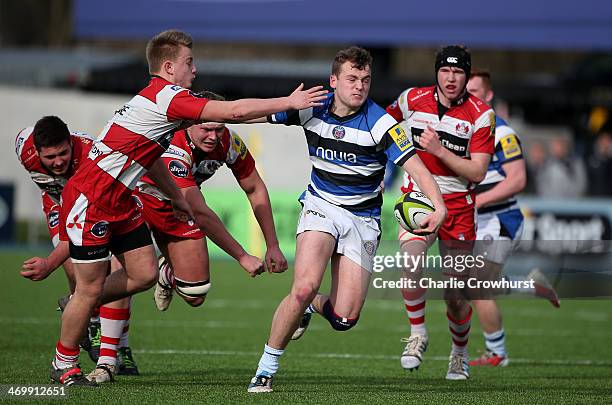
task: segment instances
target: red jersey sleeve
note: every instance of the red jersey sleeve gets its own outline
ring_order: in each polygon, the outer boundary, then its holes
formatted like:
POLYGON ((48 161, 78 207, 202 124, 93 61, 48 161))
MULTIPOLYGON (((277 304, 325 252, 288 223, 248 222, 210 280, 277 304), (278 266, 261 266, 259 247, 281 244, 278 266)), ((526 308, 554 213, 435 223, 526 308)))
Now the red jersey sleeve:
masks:
POLYGON ((175 120, 199 120, 203 109, 209 100, 205 98, 197 96, 192 92, 184 88, 182 91, 177 92, 171 100, 168 106, 167 113, 168 120, 172 121, 175 120))
POLYGON ((495 139, 495 114, 492 109, 489 109, 479 116, 475 122, 475 129, 470 144, 469 149, 470 153, 483 153, 492 154, 494 153, 495 139))

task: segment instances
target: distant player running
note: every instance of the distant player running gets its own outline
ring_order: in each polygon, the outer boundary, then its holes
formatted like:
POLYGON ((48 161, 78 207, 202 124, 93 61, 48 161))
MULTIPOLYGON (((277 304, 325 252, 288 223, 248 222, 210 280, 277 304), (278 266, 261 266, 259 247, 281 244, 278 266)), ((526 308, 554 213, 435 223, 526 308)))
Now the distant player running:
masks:
MULTIPOLYGON (((473 186, 484 179, 494 148, 494 135, 495 118, 493 110, 482 101, 466 92, 466 86, 471 67, 471 55, 464 47, 452 45, 442 48, 437 54, 435 60, 436 82, 434 86, 408 89, 401 93, 396 101, 386 110, 399 121, 405 121, 410 131, 418 154, 433 175, 442 192, 449 214, 437 235, 422 236, 400 229, 398 237, 402 251, 421 257, 438 236, 442 255, 453 254, 463 255, 470 254, 476 235, 474 195, 473 186)), ((446 379, 453 380, 463 380, 469 377, 468 353, 467 348, 472 310, 464 290, 446 289, 445 294, 448 322, 452 340, 451 351, 446 379)), ((428 344, 428 337, 425 325, 425 288, 402 290, 405 306, 411 325, 411 336, 405 340, 406 346, 401 356, 401 366, 409 371, 419 367, 428 344)), ((410 176, 405 176, 404 192, 418 189, 410 176)), ((406 277, 420 277, 422 268, 407 269, 406 277)), ((444 269, 446 276, 465 277, 466 275, 453 269, 444 269)))
POLYGON ((309 322, 312 313, 317 313, 324 317, 336 331, 347 331, 356 325, 364 302, 370 281, 373 263, 380 236, 381 184, 387 159, 405 169, 434 203, 436 210, 425 219, 422 232, 435 232, 446 217, 446 209, 437 185, 415 152, 413 145, 397 122, 369 98, 372 58, 365 49, 352 47, 338 52, 333 62, 329 85, 335 90, 327 98, 322 106, 299 111, 291 110, 269 116, 268 122, 303 126, 313 167, 310 184, 299 200, 303 206, 297 231, 294 280, 290 292, 279 305, 272 321, 271 331, 255 374, 248 388, 249 392, 272 392, 272 381, 279 367, 279 360, 291 338, 298 338, 309 322), (319 294, 319 288, 327 266, 331 259, 332 284, 329 295, 319 294))
MULTIPOLYGON (((205 235, 241 264, 251 276, 255 276, 262 266, 261 260, 248 254, 244 249, 229 233, 219 218, 207 205, 200 190, 202 183, 211 177, 225 164, 229 168, 250 202, 254 215, 260 226, 267 246, 265 265, 270 272, 284 272, 287 268, 287 261, 280 250, 274 224, 271 205, 267 189, 255 166, 255 161, 240 137, 221 123, 208 122, 194 125, 176 133, 168 150, 161 156, 174 181, 189 203, 194 213, 193 221, 185 223, 174 218, 170 201, 148 176, 143 177, 134 194, 145 219, 152 231, 158 246, 165 257, 160 257, 160 272, 154 295, 157 308, 163 311, 168 309, 174 290, 190 305, 196 307, 202 305, 211 287, 208 252, 205 235)), ((211 100, 225 100, 213 92, 204 92, 199 95, 211 100)))
MULTIPOLYGON (((495 153, 489 167, 485 178, 476 188, 476 205, 478 213, 478 224, 476 248, 474 253, 485 257, 486 269, 483 273, 492 281, 507 276, 501 275, 504 264, 520 240, 523 228, 523 216, 515 197, 526 186, 526 172, 521 143, 517 133, 502 119, 496 116, 495 135, 495 153)), ((482 356, 469 362, 470 366, 506 366, 509 362, 505 341, 505 332, 502 325, 501 311, 492 295, 501 293, 498 291, 476 291, 477 298, 472 301, 478 315, 485 340, 486 351, 482 356)), ((467 91, 489 104, 492 102, 494 95, 490 72, 473 68, 467 86, 467 91)), ((526 278, 534 280, 534 289, 519 292, 527 292, 539 297, 548 298, 554 307, 559 307, 559 301, 554 290, 545 278, 538 270, 534 270, 526 278)))
POLYGON ((149 231, 132 198, 132 193, 138 181, 147 172, 165 194, 171 199, 177 218, 187 221, 193 214, 189 204, 170 177, 161 156, 168 147, 176 130, 200 121, 229 122, 246 121, 291 108, 300 109, 318 105, 325 93, 319 86, 305 91, 300 85, 289 97, 270 99, 247 99, 225 102, 202 98, 189 91, 196 72, 192 52, 192 38, 184 32, 171 30, 160 33, 150 40, 147 46, 147 57, 151 79, 148 85, 116 112, 94 143, 89 155, 77 172, 67 183, 62 194, 63 202, 60 217, 69 238, 70 255, 75 268, 76 289, 63 314, 61 332, 51 370, 51 379, 62 384, 92 386, 97 385, 84 377, 78 365, 78 349, 79 331, 83 330, 91 312, 98 302, 106 303, 151 288, 158 279, 157 260, 149 231), (105 271, 112 251, 123 265, 122 270, 112 273, 106 280, 105 271))

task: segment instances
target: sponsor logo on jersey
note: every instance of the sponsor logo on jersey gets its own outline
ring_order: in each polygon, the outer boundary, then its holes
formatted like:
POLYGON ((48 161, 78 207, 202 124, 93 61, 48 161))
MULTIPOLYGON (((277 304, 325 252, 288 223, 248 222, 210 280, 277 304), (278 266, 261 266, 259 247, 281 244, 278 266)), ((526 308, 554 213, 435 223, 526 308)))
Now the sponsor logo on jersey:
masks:
POLYGON ((356 163, 356 154, 350 153, 322 148, 324 147, 318 147, 316 150, 316 156, 322 159, 331 161, 333 160, 346 161, 352 163, 356 163))
POLYGON ((107 234, 108 230, 109 223, 106 221, 99 221, 92 226, 91 230, 91 234, 98 238, 102 238, 103 237, 107 234))
POLYGON ((318 212, 313 210, 308 209, 305 211, 305 215, 307 215, 309 214, 317 216, 321 218, 326 218, 326 216, 318 212))
POLYGON ((242 158, 240 159, 244 159, 247 153, 247 148, 245 144, 238 135, 234 134, 232 136, 233 141, 232 143, 232 147, 236 153, 237 154, 242 158))
POLYGON ((346 132, 343 126, 335 126, 332 130, 332 134, 336 139, 340 139, 344 138, 346 132))
POLYGON ((389 135, 391 136, 393 140, 400 150, 400 151, 404 151, 408 149, 412 145, 405 132, 401 126, 397 124, 388 131, 389 135))
POLYGON ((182 151, 176 149, 171 145, 164 153, 164 155, 172 155, 182 157, 186 157, 186 153, 185 153, 182 151))
POLYGON ((500 139, 500 144, 505 158, 508 159, 521 155, 521 150, 517 138, 515 134, 510 134, 500 139))
POLYGON ((131 107, 130 106, 126 104, 121 108, 115 111, 115 115, 116 114, 123 116, 126 112, 128 112, 131 107))
POLYGON ((168 167, 170 173, 176 177, 181 178, 185 178, 188 176, 189 172, 189 168, 182 162, 178 160, 173 160, 169 162, 168 167))
POLYGON ((182 87, 177 85, 174 85, 169 88, 174 91, 179 91, 183 89, 182 87))
POLYGON ((49 212, 48 217, 48 224, 49 228, 55 228, 59 223, 59 211, 54 210, 54 211, 49 212))
POLYGON ((425 96, 431 93, 431 91, 424 92, 420 89, 418 90, 417 91, 417 95, 411 98, 410 99, 409 101, 413 102, 419 99, 420 98, 425 96))

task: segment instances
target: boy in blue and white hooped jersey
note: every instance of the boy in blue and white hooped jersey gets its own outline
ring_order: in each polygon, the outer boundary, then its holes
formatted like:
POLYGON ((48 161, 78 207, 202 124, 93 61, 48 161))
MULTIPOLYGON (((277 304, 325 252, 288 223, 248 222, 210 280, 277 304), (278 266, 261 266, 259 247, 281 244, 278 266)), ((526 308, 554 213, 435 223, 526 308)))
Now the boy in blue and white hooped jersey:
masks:
MULTIPOLYGON (((483 254, 486 258, 485 277, 494 280, 507 276, 501 274, 504 265, 510 255, 520 241, 523 229, 523 216, 515 196, 524 189, 526 182, 526 171, 520 139, 516 133, 503 119, 496 117, 495 143, 495 151, 484 180, 476 188, 476 203, 478 215, 477 242, 474 255, 483 254)), ((469 362, 469 366, 505 366, 509 363, 500 309, 493 297, 497 292, 488 291, 472 301, 477 313, 485 339, 486 351, 482 356, 469 362)), ((523 292, 549 299, 554 306, 558 307, 559 302, 555 291, 538 269, 534 269, 526 278, 534 280, 534 288, 526 288, 504 291, 500 293, 523 292)), ((489 72, 473 68, 467 87, 469 92, 490 104, 494 95, 489 72)))
POLYGON ((313 313, 321 314, 336 331, 350 330, 356 324, 366 296, 380 233, 381 193, 385 167, 388 159, 403 167, 416 181, 421 189, 432 201, 436 209, 422 224, 422 234, 437 230, 446 217, 446 208, 436 183, 415 152, 411 140, 393 118, 368 98, 371 78, 372 57, 365 49, 352 47, 338 52, 332 65, 330 85, 334 90, 322 105, 300 111, 277 113, 268 117, 268 122, 303 126, 313 166, 310 185, 299 199, 303 206, 297 231, 294 281, 290 293, 279 305, 274 316, 270 334, 254 378, 248 388, 249 392, 272 392, 272 379, 278 369, 278 361, 289 341, 302 336, 313 313), (323 295, 318 292, 326 267, 331 259, 332 283, 330 295, 323 295))

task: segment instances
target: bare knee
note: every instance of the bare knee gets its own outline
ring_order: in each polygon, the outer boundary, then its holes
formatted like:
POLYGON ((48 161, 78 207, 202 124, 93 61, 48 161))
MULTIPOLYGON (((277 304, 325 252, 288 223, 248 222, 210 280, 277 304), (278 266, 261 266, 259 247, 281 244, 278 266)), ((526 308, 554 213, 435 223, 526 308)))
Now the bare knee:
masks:
POLYGON ((290 294, 290 298, 296 301, 301 307, 305 307, 311 303, 315 296, 318 290, 318 288, 313 285, 309 284, 302 284, 298 285, 295 285, 292 289, 290 294))

